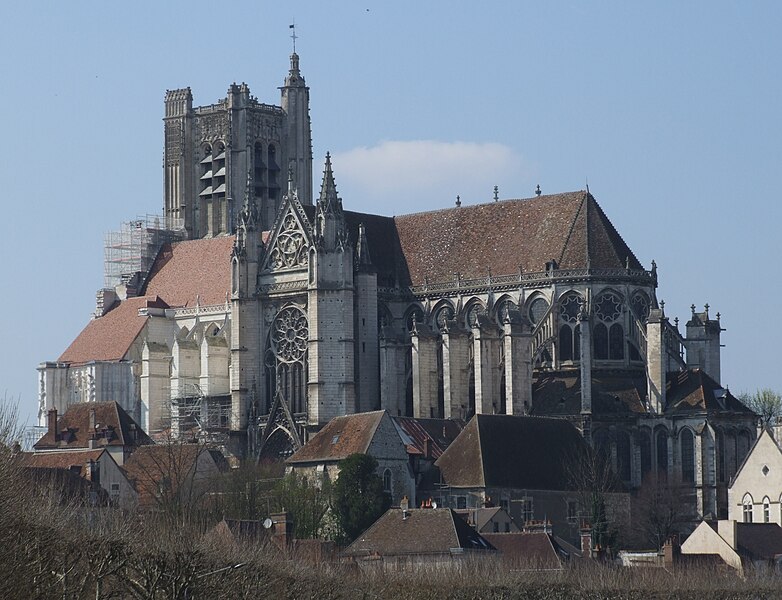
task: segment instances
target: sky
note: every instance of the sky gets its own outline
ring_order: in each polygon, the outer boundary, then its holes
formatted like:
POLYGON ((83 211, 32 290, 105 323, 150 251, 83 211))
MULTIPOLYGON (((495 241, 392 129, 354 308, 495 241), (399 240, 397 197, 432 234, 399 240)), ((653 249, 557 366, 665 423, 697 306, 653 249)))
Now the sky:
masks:
POLYGON ((0 146, 6 189, 1 202, 6 225, 0 239, 0 309, 7 326, 0 358, 0 396, 19 400, 22 416, 32 423, 37 415, 37 364, 57 358, 89 320, 103 277, 103 234, 142 214, 162 212, 163 101, 165 90, 191 86, 196 106, 223 99, 231 82, 246 82, 260 101, 277 104, 291 53, 290 25, 295 19, 302 73, 310 89, 315 181, 319 189, 323 157, 330 150, 338 189, 347 210, 393 215, 452 206, 458 194, 465 205, 490 201, 496 184, 501 198, 529 198, 539 184, 545 194, 588 188, 644 266, 656 260, 666 315, 687 321, 691 303, 720 313, 723 327, 722 382, 734 392, 770 387, 782 391, 775 352, 780 324, 765 319, 782 293, 780 195, 774 178, 782 174, 782 79, 780 75, 782 3, 769 1, 551 2, 368 1, 313 2, 291 1, 162 2, 30 1, 4 11, 0 51, 0 116, 7 141, 0 146))

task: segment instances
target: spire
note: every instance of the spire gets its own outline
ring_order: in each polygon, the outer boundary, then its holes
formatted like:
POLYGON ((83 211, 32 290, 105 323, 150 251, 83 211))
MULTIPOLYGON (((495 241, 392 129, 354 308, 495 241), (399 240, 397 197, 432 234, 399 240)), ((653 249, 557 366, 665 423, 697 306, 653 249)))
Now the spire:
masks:
POLYGON ((324 173, 321 188, 320 197, 318 202, 323 212, 331 212, 341 208, 341 203, 338 197, 332 169, 330 153, 326 153, 324 173))

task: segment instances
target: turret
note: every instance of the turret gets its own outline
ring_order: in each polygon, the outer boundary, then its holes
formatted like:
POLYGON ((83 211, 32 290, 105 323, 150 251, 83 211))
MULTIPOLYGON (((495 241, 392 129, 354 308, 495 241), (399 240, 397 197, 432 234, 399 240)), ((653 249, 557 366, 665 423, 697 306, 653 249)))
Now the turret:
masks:
POLYGON ((720 333, 725 330, 721 328, 718 312, 717 319, 711 319, 709 315, 709 305, 705 304, 703 312, 697 313, 694 304, 690 307, 692 312, 691 318, 686 325, 686 362, 688 368, 699 368, 705 372, 718 383, 720 382, 720 333))
POLYGON ((281 106, 286 115, 285 128, 288 142, 287 151, 287 169, 292 171, 300 203, 312 205, 312 156, 311 125, 309 113, 309 90, 299 69, 299 56, 294 52, 290 57, 290 70, 281 89, 281 106))

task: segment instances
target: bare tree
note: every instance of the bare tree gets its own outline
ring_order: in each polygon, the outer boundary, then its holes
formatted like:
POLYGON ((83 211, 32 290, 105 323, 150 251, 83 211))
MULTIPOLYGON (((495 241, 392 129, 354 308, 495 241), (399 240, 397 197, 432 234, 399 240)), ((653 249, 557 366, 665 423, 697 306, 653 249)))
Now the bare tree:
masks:
POLYGON ((641 541, 646 544, 654 544, 658 550, 673 536, 683 533, 686 524, 692 520, 692 490, 691 486, 684 485, 681 480, 669 474, 659 473, 649 473, 644 480, 633 502, 633 521, 634 529, 641 541))
POLYGON ((754 393, 744 392, 738 395, 739 400, 752 410, 759 415, 762 427, 767 427, 774 424, 778 417, 782 416, 782 396, 780 393, 768 388, 757 389, 754 393))

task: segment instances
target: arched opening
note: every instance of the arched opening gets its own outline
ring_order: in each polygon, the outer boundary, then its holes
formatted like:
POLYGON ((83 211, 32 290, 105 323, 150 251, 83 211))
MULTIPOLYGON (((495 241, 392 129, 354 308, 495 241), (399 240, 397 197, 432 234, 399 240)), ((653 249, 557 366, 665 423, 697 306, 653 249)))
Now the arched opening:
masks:
POLYGON ((609 356, 609 350, 608 329, 604 324, 599 323, 594 326, 593 335, 594 357, 597 360, 607 360, 609 356))
POLYGON ((656 448, 657 470, 659 474, 666 474, 668 470, 668 433, 664 430, 659 430, 656 434, 656 448))
POLYGON ((753 500, 751 495, 747 493, 743 498, 742 502, 743 512, 743 523, 753 523, 753 500))
POLYGON ((392 494, 392 473, 390 469, 385 469, 383 473, 383 486, 384 492, 390 495, 392 494))
POLYGON ((651 470, 652 462, 651 445, 651 441, 649 433, 641 430, 638 435, 638 442, 640 451, 641 467, 641 476, 642 480, 646 477, 651 470))
POLYGON ((763 523, 770 523, 770 500, 768 497, 764 497, 763 502, 763 523))
POLYGON ((628 432, 620 431, 617 435, 617 471, 621 480, 625 482, 630 482, 632 475, 632 452, 630 438, 628 432))
POLYGON ((685 482, 694 482, 695 478, 695 471, 694 440, 692 432, 688 429, 684 429, 680 436, 681 463, 682 467, 682 480, 685 482))
POLYGON ((610 360, 624 360, 624 334, 622 325, 615 323, 610 327, 609 334, 609 356, 610 360))

